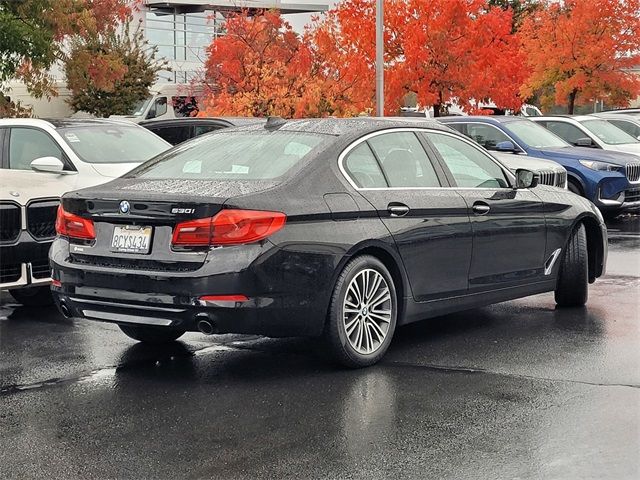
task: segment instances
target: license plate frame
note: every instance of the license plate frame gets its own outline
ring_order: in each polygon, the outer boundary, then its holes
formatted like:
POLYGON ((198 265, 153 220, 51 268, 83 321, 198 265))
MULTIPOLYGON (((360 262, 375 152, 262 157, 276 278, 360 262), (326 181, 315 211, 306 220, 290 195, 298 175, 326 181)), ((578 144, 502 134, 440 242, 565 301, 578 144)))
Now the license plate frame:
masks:
POLYGON ((111 236, 110 251, 115 253, 136 254, 141 254, 145 255, 150 253, 153 231, 153 227, 149 226, 125 225, 115 225, 111 236))

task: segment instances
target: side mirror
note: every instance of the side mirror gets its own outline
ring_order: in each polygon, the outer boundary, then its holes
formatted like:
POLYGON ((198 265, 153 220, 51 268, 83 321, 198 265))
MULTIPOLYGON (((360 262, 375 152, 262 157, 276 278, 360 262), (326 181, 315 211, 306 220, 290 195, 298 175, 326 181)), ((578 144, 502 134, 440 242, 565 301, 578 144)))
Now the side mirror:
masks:
POLYGON ((580 138, 576 140, 575 144, 576 146, 585 147, 593 147, 595 146, 591 138, 587 137, 583 137, 585 138, 580 138))
POLYGON ((539 180, 539 176, 535 173, 529 170, 523 169, 516 169, 516 189, 535 188, 538 184, 539 180))
POLYGON ((496 151, 503 152, 508 152, 513 153, 517 151, 515 145, 510 141, 504 141, 496 144, 496 151))
POLYGON ((64 169, 64 165, 62 161, 55 157, 51 156, 48 156, 35 159, 30 164, 31 169, 35 171, 42 172, 55 173, 62 174, 64 169))

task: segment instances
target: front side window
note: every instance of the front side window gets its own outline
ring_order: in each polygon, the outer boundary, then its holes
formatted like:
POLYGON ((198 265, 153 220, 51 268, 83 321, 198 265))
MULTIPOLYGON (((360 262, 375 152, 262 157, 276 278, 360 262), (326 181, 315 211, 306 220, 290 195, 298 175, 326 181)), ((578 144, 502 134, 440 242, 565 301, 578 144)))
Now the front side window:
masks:
POLYGON ((395 188, 418 187, 439 187, 440 183, 433 166, 419 140, 414 132, 392 132, 371 137, 368 141, 379 160, 390 187, 395 188))
POLYGON ((619 128, 605 120, 599 119, 595 119, 593 120, 589 120, 581 121, 582 125, 598 138, 601 141, 609 145, 615 145, 635 143, 639 143, 637 139, 631 136, 619 128))
POLYGON ((241 180, 245 181, 272 180, 282 177, 308 157, 313 150, 331 142, 335 137, 327 135, 293 132, 281 130, 274 131, 257 130, 253 131, 231 132, 222 131, 217 134, 199 137, 160 156, 153 161, 139 167, 128 174, 127 178, 213 180, 220 181, 241 180))
POLYGON ((81 160, 88 163, 141 163, 170 148, 168 144, 156 135, 144 128, 132 125, 79 125, 57 129, 65 141, 81 160))
POLYGON ((458 187, 477 188, 509 188, 509 183, 502 168, 487 155, 478 148, 460 139, 449 135, 437 133, 428 133, 427 136, 440 154, 453 177, 458 187))
POLYGON ((12 127, 10 131, 9 146, 9 168, 19 170, 31 170, 31 163, 36 159, 43 157, 55 157, 63 162, 63 154, 61 149, 51 137, 45 132, 39 129, 31 128, 12 127))

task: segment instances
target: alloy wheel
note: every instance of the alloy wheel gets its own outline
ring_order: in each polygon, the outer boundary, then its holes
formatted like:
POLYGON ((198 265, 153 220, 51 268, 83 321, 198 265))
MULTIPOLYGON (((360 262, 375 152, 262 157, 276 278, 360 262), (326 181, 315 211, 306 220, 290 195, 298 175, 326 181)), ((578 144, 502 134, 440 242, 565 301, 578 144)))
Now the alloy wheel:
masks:
POLYGON ((386 338, 392 316, 392 298, 387 282, 381 273, 373 269, 364 269, 356 274, 349 284, 343 304, 343 319, 346 336, 352 348, 361 354, 371 354, 380 348, 386 338))

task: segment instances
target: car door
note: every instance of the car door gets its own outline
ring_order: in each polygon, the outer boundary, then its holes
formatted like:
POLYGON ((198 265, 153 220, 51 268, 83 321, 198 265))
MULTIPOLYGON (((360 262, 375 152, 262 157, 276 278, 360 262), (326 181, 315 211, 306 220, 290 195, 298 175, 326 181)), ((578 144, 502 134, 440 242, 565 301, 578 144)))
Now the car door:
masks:
POLYGON ((430 132, 425 134, 439 157, 452 184, 452 190, 456 191, 466 202, 473 232, 473 250, 469 275, 469 286, 470 292, 503 288, 541 281, 544 275, 546 228, 543 202, 529 189, 515 189, 511 187, 510 177, 492 157, 473 143, 456 135, 443 132, 430 132))
POLYGON ((369 136, 352 147, 343 158, 343 167, 360 194, 372 204, 393 238, 404 264, 415 300, 422 301, 465 293, 468 287, 467 275, 471 259, 472 235, 467 208, 463 198, 447 186, 447 180, 440 165, 431 161, 415 131, 411 129, 398 129, 379 132, 369 136))
POLYGON ((45 131, 37 127, 23 126, 12 126, 5 132, 4 164, 7 169, 3 174, 6 178, 8 184, 24 185, 37 184, 49 184, 63 185, 63 191, 68 191, 76 188, 78 176, 36 171, 31 168, 31 162, 38 158, 49 156, 57 158, 65 164, 65 170, 74 170, 74 168, 58 143, 45 131))

